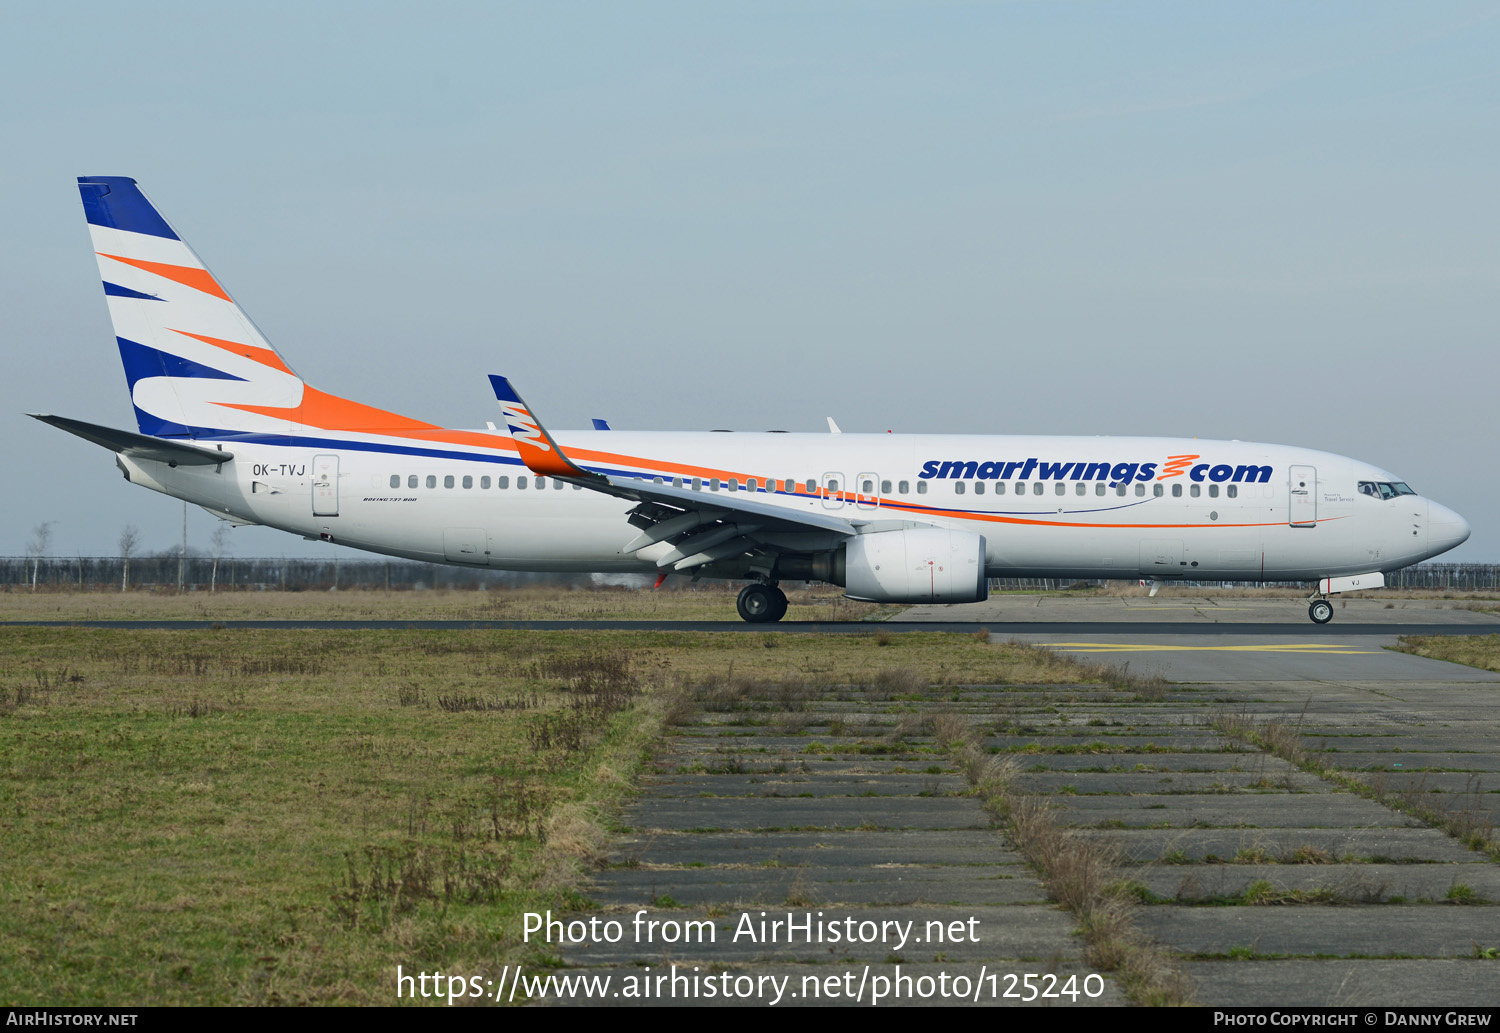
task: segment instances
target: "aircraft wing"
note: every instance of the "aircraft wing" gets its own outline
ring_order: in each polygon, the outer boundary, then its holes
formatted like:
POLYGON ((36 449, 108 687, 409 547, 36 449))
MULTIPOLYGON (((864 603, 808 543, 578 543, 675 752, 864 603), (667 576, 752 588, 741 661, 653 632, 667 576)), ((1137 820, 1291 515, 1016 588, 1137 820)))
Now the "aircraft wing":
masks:
POLYGON ((628 514, 628 522, 641 532, 621 550, 630 554, 664 541, 674 547, 657 561, 658 566, 682 571, 762 548, 779 551, 777 544, 795 540, 832 542, 857 534, 868 521, 847 519, 830 513, 798 511, 756 499, 755 493, 726 491, 712 493, 659 484, 644 476, 608 475, 585 469, 568 458, 503 376, 491 375, 492 387, 522 459, 534 474, 556 478, 638 504, 628 514))
POLYGON ((217 465, 233 459, 233 452, 205 448, 173 440, 158 438, 48 414, 29 414, 41 421, 131 458, 163 462, 174 466, 217 465))

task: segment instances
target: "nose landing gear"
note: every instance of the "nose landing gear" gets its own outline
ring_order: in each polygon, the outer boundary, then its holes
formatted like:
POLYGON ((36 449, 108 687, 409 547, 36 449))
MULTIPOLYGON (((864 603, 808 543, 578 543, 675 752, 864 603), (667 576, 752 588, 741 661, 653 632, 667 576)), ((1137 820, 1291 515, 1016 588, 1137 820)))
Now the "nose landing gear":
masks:
POLYGON ((788 601, 785 595, 774 583, 754 582, 742 589, 737 600, 737 610, 744 621, 756 623, 780 621, 785 615, 788 607, 788 601))

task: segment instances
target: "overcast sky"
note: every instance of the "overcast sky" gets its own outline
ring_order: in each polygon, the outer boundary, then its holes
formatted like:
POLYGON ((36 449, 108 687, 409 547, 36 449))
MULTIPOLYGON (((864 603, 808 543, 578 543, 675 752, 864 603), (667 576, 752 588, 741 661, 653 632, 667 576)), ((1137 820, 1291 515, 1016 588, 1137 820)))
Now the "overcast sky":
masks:
MULTIPOLYGON (((42 410, 133 429, 134 423, 74 181, 79 174, 133 176, 302 375, 320 388, 445 425, 479 426, 496 415, 485 374, 507 373, 553 426, 585 426, 592 415, 630 429, 822 429, 833 414, 845 430, 1180 435, 1305 444, 1380 464, 1470 519, 1474 537, 1445 560, 1500 561, 1495 467, 1500 221, 1500 3, 758 3, 10 4, 0 16, 0 163, 4 190, 0 282, 6 362, 0 417, 12 432, 0 471, 0 552, 21 554, 36 523, 55 520, 51 552, 111 555, 123 524, 139 524, 148 550, 170 547, 180 536, 181 503, 124 483, 107 452, 23 417, 42 410)), ((262 528, 239 528, 231 536, 236 555, 316 555, 332 549, 262 528)), ((189 544, 206 549, 215 520, 194 509, 189 544)))

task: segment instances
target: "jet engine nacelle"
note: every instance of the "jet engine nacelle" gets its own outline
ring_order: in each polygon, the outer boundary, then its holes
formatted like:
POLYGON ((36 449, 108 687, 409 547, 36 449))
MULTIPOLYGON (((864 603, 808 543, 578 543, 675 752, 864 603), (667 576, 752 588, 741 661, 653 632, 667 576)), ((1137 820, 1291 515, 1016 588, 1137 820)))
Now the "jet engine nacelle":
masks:
POLYGON ((988 583, 985 571, 986 542, 983 536, 974 533, 933 528, 917 528, 861 534, 850 539, 846 545, 845 570, 846 595, 853 599, 878 602, 919 603, 925 602, 958 603, 982 601, 988 597, 988 583))

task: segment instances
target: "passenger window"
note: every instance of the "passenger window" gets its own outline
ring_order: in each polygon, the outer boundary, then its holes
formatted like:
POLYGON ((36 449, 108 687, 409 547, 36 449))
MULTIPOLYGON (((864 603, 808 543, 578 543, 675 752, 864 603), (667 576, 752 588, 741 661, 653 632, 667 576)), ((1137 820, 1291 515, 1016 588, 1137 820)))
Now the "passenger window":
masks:
POLYGON ((691 482, 692 490, 697 491, 701 490, 702 486, 702 478, 694 477, 691 482))
POLYGON ((1200 497, 1201 493, 1201 486, 1197 484, 1190 485, 1190 496, 1194 498, 1200 497))
POLYGON ((1172 496, 1179 499, 1182 495, 1182 485, 1179 483, 1172 485, 1172 496))
POLYGON ((1238 494, 1238 487, 1235 485, 1230 485, 1226 487, 1226 496, 1229 498, 1236 498, 1238 494))
POLYGON ((747 490, 750 492, 756 492, 758 489, 758 482, 756 478, 747 479, 747 490))
POLYGON ((926 494, 928 490, 928 481, 918 481, 916 490, 918 494, 926 494))
POLYGON ((555 479, 553 481, 553 486, 555 490, 563 490, 565 486, 565 482, 555 479))
POLYGON ((1055 486, 1055 495, 1061 496, 1066 494, 1066 485, 1062 483, 1057 483, 1055 486))
POLYGON ((892 482, 888 480, 883 480, 881 483, 881 495, 887 495, 891 494, 892 488, 892 482))
POLYGON ((1208 491, 1209 498, 1217 498, 1219 495, 1219 485, 1215 484, 1210 484, 1208 491))
POLYGON ((981 495, 985 493, 985 483, 981 481, 974 484, 974 491, 976 495, 981 495))
POLYGON ((400 488, 400 474, 397 475, 391 475, 389 485, 392 488, 400 488))
POLYGON ((408 488, 413 489, 418 487, 418 475, 409 475, 408 480, 408 488))
POLYGON ((874 490, 874 480, 864 480, 862 483, 862 493, 867 496, 873 494, 874 490))
POLYGON ((1161 498, 1165 493, 1165 489, 1162 484, 1158 483, 1153 486, 1153 497, 1161 498))
POLYGON ((905 495, 909 493, 909 482, 904 480, 898 483, 898 494, 905 495))
POLYGON ((1086 487, 1082 482, 1076 483, 1075 492, 1076 496, 1084 496, 1086 493, 1086 487))
POLYGON ((535 490, 545 490, 546 486, 546 478, 542 476, 537 476, 534 481, 535 490))
POLYGON ((1144 497, 1145 493, 1145 485, 1139 483, 1135 485, 1135 495, 1138 497, 1144 497))
POLYGON ((465 489, 472 489, 473 485, 473 479, 471 475, 465 475, 462 479, 462 487, 465 489))
POLYGON ((816 491, 816 482, 812 479, 808 479, 805 483, 805 491, 810 494, 815 493, 816 491))
POLYGON ((1104 496, 1106 492, 1106 485, 1102 482, 1096 484, 1095 489, 1096 496, 1104 496))
POLYGON ((1127 493, 1126 486, 1122 484, 1118 484, 1116 487, 1116 492, 1117 496, 1122 497, 1126 496, 1127 493))
POLYGON ((994 487, 994 493, 997 495, 1006 495, 1006 484, 1003 482, 997 482, 994 487))
POLYGON ((672 486, 675 488, 682 488, 683 484, 682 478, 678 477, 674 477, 672 480, 672 486))
POLYGON ((1044 490, 1044 485, 1040 482, 1033 482, 1033 494, 1039 496, 1043 494, 1044 490))
POLYGON ((717 492, 720 488, 720 480, 717 478, 711 478, 709 484, 710 490, 717 492))
POLYGON ((1026 482, 1016 482, 1014 489, 1016 495, 1019 496, 1025 495, 1027 490, 1027 486, 1026 482))
POLYGON ((431 489, 437 486, 436 475, 428 475, 425 482, 427 488, 431 489))
POLYGON ((525 489, 527 488, 527 476, 518 476, 516 479, 516 486, 518 490, 525 489))
POLYGON ((491 480, 490 476, 486 475, 481 477, 480 482, 480 489, 489 489, 491 485, 491 480))
POLYGON ((956 481, 954 484, 954 490, 956 495, 964 495, 966 488, 965 482, 961 481, 956 481))
POLYGON ((496 480, 496 488, 504 490, 509 488, 509 480, 508 476, 499 476, 496 480))

